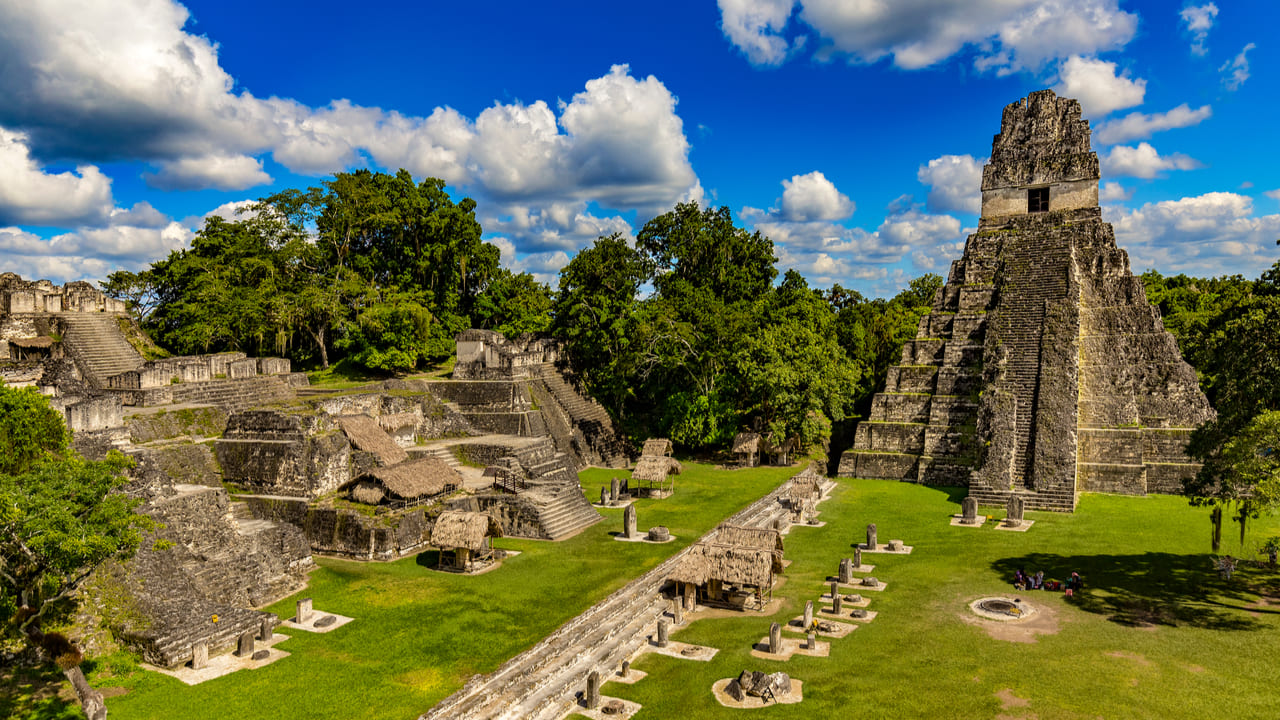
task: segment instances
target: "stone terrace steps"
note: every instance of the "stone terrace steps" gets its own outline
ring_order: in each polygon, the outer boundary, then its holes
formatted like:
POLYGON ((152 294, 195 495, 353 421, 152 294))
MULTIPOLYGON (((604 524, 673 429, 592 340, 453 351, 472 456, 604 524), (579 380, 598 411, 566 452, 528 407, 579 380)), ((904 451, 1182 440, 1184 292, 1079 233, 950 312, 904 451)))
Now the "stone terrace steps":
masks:
POLYGON ((102 313, 79 313, 70 312, 57 314, 65 328, 64 342, 80 360, 80 368, 89 383, 99 389, 106 387, 108 377, 139 368, 144 364, 144 360, 127 340, 118 327, 119 315, 102 313))
POLYGON ((220 379, 203 382, 183 383, 173 386, 172 390, 174 403, 196 403, 222 406, 233 412, 275 404, 290 403, 297 400, 296 390, 283 377, 267 375, 241 379, 220 379))
POLYGON ((603 518, 583 495, 580 489, 576 487, 566 487, 560 492, 550 496, 549 502, 539 506, 539 522, 551 540, 559 540, 601 521, 603 518))
MULTIPOLYGON (((568 622, 526 652, 512 659, 489 676, 475 676, 461 689, 421 716, 419 720, 556 720, 575 710, 574 694, 585 688, 586 678, 593 669, 606 674, 643 647, 670 604, 658 591, 688 550, 683 550, 568 622)), ((786 482, 725 522, 766 528, 790 511, 779 501, 786 482)), ((714 536, 714 529, 703 538, 714 536)))
POLYGON ((627 467, 629 460, 620 441, 615 434, 611 418, 603 407, 593 399, 585 397, 567 383, 553 364, 545 362, 540 368, 540 378, 558 404, 564 409, 573 425, 596 425, 599 429, 598 437, 595 438, 594 446, 606 466, 611 467, 627 467))

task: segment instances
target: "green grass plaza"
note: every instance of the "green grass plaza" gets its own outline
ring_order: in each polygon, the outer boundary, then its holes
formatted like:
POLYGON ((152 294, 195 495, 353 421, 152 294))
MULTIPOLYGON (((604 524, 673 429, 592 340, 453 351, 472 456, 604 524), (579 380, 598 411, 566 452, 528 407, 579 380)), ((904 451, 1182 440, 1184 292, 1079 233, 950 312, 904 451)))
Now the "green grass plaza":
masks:
MULTIPOLYGON (((996 530, 1004 508, 979 508, 993 519, 977 529, 950 526, 964 491, 879 480, 839 479, 829 498, 818 505, 822 527, 795 526, 785 539, 788 566, 773 589, 781 604, 777 612, 697 613, 671 639, 720 649, 711 662, 693 662, 646 652, 632 666, 649 675, 636 684, 605 683, 603 693, 642 704, 639 718, 817 717, 1096 718, 1262 718, 1274 716, 1274 649, 1280 634, 1273 598, 1280 594, 1280 578, 1257 550, 1262 539, 1280 531, 1274 517, 1251 523, 1242 548, 1236 524, 1225 527, 1222 553, 1245 558, 1229 581, 1218 572, 1209 548, 1209 511, 1172 496, 1129 497, 1084 493, 1074 514, 1028 512, 1034 524, 1026 533, 996 530), (848 557, 874 521, 882 541, 899 538, 915 549, 908 555, 863 555, 887 589, 866 595, 877 617, 831 643, 829 657, 794 656, 786 663, 753 658, 750 651, 775 621, 784 624, 823 593, 841 558, 848 557), (714 698, 711 685, 745 670, 782 671, 803 682, 803 702, 751 710, 725 708, 714 698), (971 614, 968 603, 985 596, 1018 597, 1038 611, 1027 623, 996 623, 971 614), (1018 568, 1062 581, 1077 570, 1086 584, 1075 598, 1056 591, 1015 591, 1011 579, 1018 568)), ((258 670, 237 672, 193 686, 140 667, 124 653, 95 661, 89 679, 114 695, 108 703, 113 718, 203 718, 215 707, 220 716, 243 718, 414 718, 460 688, 473 674, 489 673, 576 615, 690 543, 797 472, 798 467, 725 470, 688 462, 672 498, 636 501, 640 528, 665 524, 678 539, 670 544, 618 543, 612 537, 622 526, 622 509, 603 509, 604 521, 561 543, 502 538, 497 547, 521 552, 484 575, 462 576, 434 571, 435 551, 384 564, 319 558, 306 590, 264 609, 289 618, 299 597, 313 597, 317 609, 356 618, 328 635, 295 632, 277 647, 291 655, 258 670)), ((24 698, 21 682, 14 702, 35 708, 29 718, 77 717, 78 708, 24 698)), ((624 470, 589 469, 581 473, 584 493, 591 498, 624 470)))

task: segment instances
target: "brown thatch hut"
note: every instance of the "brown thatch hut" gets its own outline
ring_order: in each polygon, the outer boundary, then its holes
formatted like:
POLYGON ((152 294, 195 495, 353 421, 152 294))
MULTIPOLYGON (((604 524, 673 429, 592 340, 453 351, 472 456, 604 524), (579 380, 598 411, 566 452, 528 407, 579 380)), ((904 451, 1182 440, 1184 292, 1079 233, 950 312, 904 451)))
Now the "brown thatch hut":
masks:
POLYGON ((791 464, 791 457, 798 447, 799 443, 797 438, 791 437, 784 440, 784 442, 778 445, 774 445, 770 444, 768 451, 772 458, 773 464, 783 466, 791 464))
POLYGON ((755 467, 761 464, 762 447, 763 439, 758 433, 745 431, 737 434, 733 442, 732 452, 738 465, 742 467, 755 467))
POLYGON ((351 499, 364 504, 400 506, 416 504, 460 487, 464 480, 458 472, 435 456, 428 456, 420 459, 387 467, 376 467, 359 476, 346 485, 351 499))
POLYGON ((718 527, 718 531, 714 538, 715 543, 770 551, 776 555, 775 571, 781 574, 784 551, 783 536, 775 527, 752 527, 728 524, 723 524, 718 527))
POLYGON ((501 526, 495 519, 485 513, 456 511, 445 511, 437 518, 431 534, 431 544, 440 549, 439 568, 465 572, 474 569, 477 564, 491 560, 493 555, 490 538, 502 536, 501 526))
POLYGON ((341 416, 337 418, 338 424, 350 442, 356 449, 373 454, 377 459, 379 465, 390 466, 404 462, 408 457, 406 451, 393 440, 374 418, 367 414, 341 416))
POLYGON ((693 586, 697 597, 701 602, 740 609, 752 606, 760 610, 764 609, 766 591, 771 598, 774 576, 780 569, 781 559, 770 550, 716 542, 705 542, 692 546, 667 578, 677 584, 678 592, 687 584, 693 586))
POLYGON ((672 453, 672 444, 670 440, 665 438, 650 438, 643 443, 641 457, 669 457, 672 453))
POLYGON ((14 338, 9 340, 10 351, 13 361, 40 361, 51 357, 52 351, 55 341, 50 336, 39 336, 26 338, 14 338))
POLYGON ((640 458, 632 474, 632 478, 646 493, 650 497, 666 497, 674 491, 674 476, 680 474, 683 468, 679 462, 672 458, 663 456, 651 456, 647 455, 640 458))

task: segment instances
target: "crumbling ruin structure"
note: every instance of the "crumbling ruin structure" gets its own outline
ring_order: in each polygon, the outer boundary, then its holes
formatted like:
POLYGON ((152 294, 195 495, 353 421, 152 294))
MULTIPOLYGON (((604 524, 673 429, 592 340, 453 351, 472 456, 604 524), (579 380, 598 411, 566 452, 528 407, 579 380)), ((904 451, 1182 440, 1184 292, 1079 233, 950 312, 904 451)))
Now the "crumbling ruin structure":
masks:
POLYGON ((1044 90, 1007 106, 983 175, 981 220, 928 314, 921 319, 915 339, 904 345, 900 365, 889 370, 885 390, 874 398, 871 417, 857 428, 854 447, 841 458, 839 475, 903 480, 938 485, 966 485, 982 504, 1004 504, 1011 495, 1023 496, 1027 508, 1072 511, 1079 491, 1176 493, 1198 467, 1184 453, 1190 430, 1213 415, 1192 368, 1183 361, 1174 338, 1164 330, 1158 310, 1148 302, 1140 279, 1131 274, 1127 253, 1116 246, 1112 227, 1102 221, 1098 200, 1099 165, 1079 103, 1044 90))
POLYGON ((469 408, 463 411, 473 424, 491 432, 551 436, 558 451, 572 457, 578 469, 586 466, 627 467, 628 461, 625 445, 618 436, 605 409, 594 400, 581 394, 566 381, 557 366, 558 352, 553 340, 526 335, 511 341, 495 331, 470 329, 456 336, 457 356, 452 385, 438 387, 453 401, 469 408))

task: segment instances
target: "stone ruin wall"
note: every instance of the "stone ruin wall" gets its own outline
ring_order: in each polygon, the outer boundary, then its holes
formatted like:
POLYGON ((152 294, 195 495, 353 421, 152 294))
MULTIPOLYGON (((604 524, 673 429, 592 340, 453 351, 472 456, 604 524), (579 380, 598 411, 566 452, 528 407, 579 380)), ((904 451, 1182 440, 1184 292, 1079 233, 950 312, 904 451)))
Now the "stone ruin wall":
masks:
POLYGON ((1089 130, 1077 103, 1044 90, 1007 107, 983 178, 983 217, 913 339, 904 346, 899 366, 889 370, 884 392, 874 397, 871 417, 857 428, 854 445, 840 460, 840 476, 891 478, 938 485, 966 485, 983 504, 1001 504, 1012 494, 1022 495, 1033 509, 1073 510, 1079 490, 1129 493, 1180 492, 1182 480, 1198 468, 1184 453, 1191 428, 1213 415, 1195 377, 1150 303, 1097 206, 1098 161, 1089 148, 1089 130), (1028 213, 1028 188, 1049 188, 1049 211, 1028 213))

